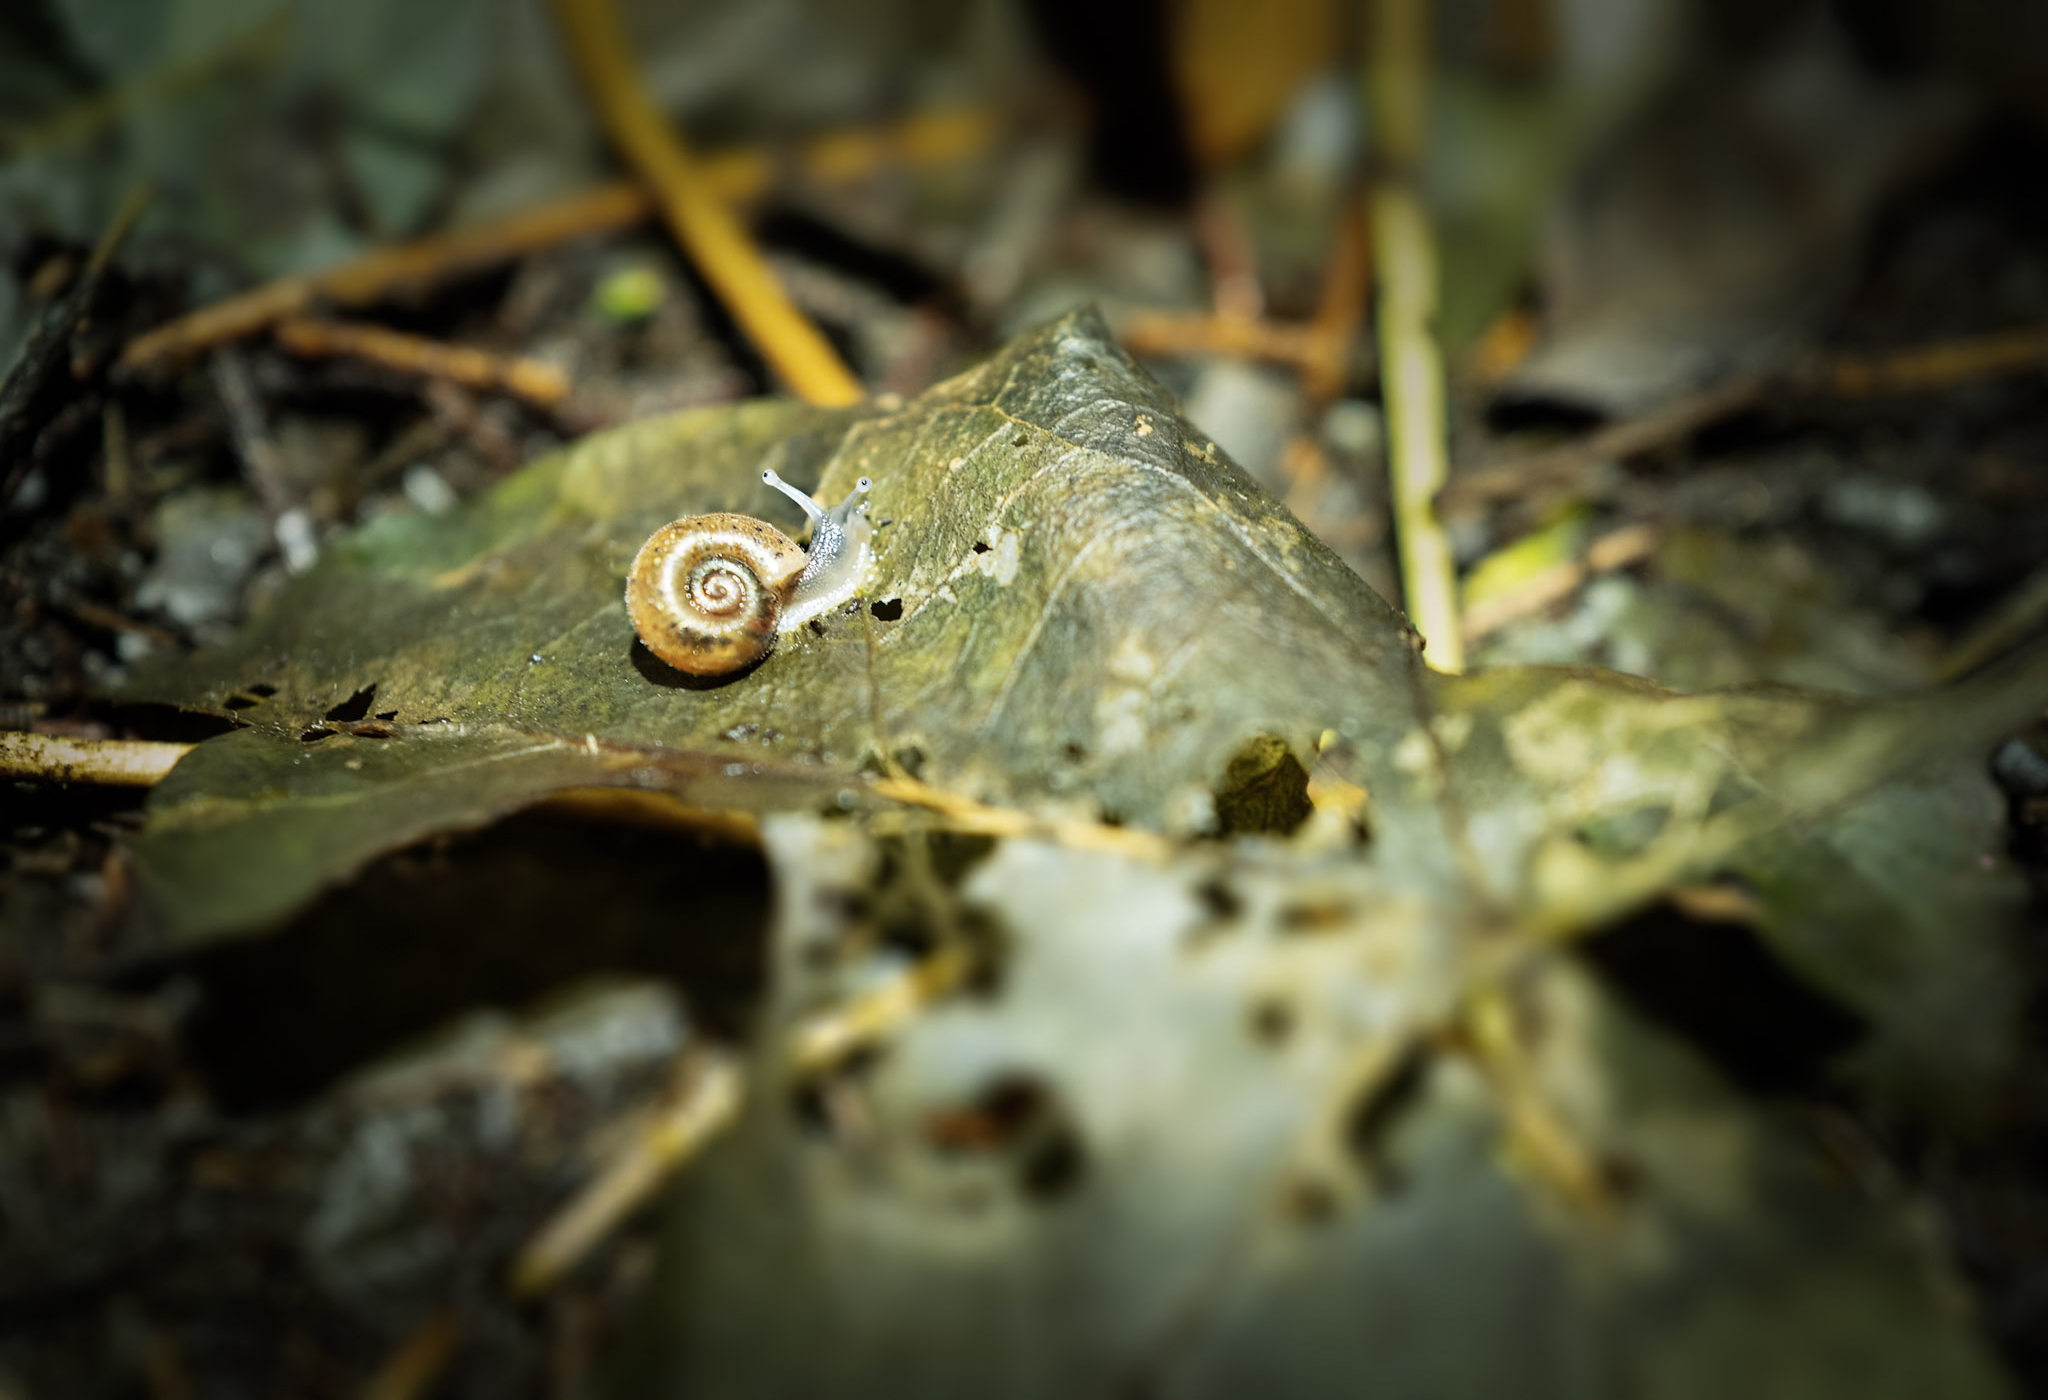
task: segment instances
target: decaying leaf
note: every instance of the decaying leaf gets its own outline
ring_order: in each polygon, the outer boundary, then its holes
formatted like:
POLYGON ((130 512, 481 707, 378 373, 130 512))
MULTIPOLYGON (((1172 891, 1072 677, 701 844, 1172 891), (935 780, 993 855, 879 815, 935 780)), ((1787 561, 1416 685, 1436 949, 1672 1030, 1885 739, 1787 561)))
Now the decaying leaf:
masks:
MULTIPOLYGON (((1915 1046, 1941 1046, 1930 1008, 1970 1015, 1968 996, 1931 994, 1945 967, 1981 981, 1984 955, 1918 957, 1861 951, 1872 927, 1855 900, 1818 895, 1841 859, 1825 824, 1885 781, 1938 757, 1975 757, 2048 694, 2039 657, 1945 696, 1880 704, 1778 689, 1682 696, 1613 674, 1520 667, 1454 679, 1427 672, 1400 617, 1176 414, 1086 312, 1055 323, 905 407, 828 411, 767 402, 634 424, 533 465, 465 512, 383 520, 335 549, 234 642, 138 679, 135 693, 242 718, 249 727, 199 747, 158 791, 136 863, 172 934, 187 941, 262 929, 378 854, 578 786, 657 788, 704 808, 839 810, 876 804, 866 775, 901 768, 972 799, 1109 819, 1169 832, 1290 829, 1305 814, 1299 772, 1309 761, 1369 794, 1370 859, 1402 898, 1430 902, 1454 929, 1515 918, 1565 933, 1615 918, 1672 886, 1778 852, 1763 895, 1796 963, 1881 1024, 1918 1007, 1915 1046), (654 526, 684 513, 743 508, 792 526, 791 509, 758 481, 764 467, 838 497, 857 475, 873 477, 878 554, 865 599, 785 640, 764 663, 728 679, 684 678, 636 644, 620 598, 625 564, 654 526)), ((1921 847, 2002 908, 2011 876, 1977 869, 1978 848, 1926 838, 1921 847)))
MULTIPOLYGON (((1456 1055, 1422 1058, 1402 1088, 1374 1069, 1450 973, 1438 911, 1399 900, 1359 864, 1269 855, 1160 870, 1035 843, 1009 842, 965 878, 960 898, 1005 935, 993 992, 937 1007, 904 1030, 885 1055, 811 1085, 776 1077, 757 1089, 746 1122, 680 1183, 667 1225, 665 1265, 610 1394, 1328 1394, 1334 1378, 1361 1395, 2000 1395, 2003 1384, 1909 1229, 1883 1218, 1693 1058, 1558 963, 1518 993, 1529 1027, 1526 1089, 1593 1166, 1589 1197, 1565 1199, 1503 1134, 1518 1106, 1456 1055)), ((856 976, 823 952, 858 942, 834 912, 873 876, 854 832, 782 817, 769 840, 781 888, 781 1027, 856 976)))
POLYGON ((357 868, 374 843, 289 840, 275 815, 317 793, 326 806, 352 785, 439 794, 430 818, 387 826, 386 850, 441 824, 469 824, 566 785, 674 785, 678 763, 692 774, 693 801, 758 808, 757 761, 814 775, 784 797, 821 806, 883 764, 900 763, 939 785, 999 803, 1077 802, 1118 820, 1176 831, 1206 827, 1230 757, 1257 735, 1273 735, 1301 755, 1331 726, 1384 753, 1409 729, 1416 654, 1403 620, 1267 495, 1176 417, 1169 395, 1122 356, 1092 314, 1057 323, 901 410, 824 411, 773 402, 634 424, 530 467, 470 511, 381 522, 334 551, 231 644, 137 681, 133 692, 249 720, 231 772, 201 748, 190 775, 162 792, 138 860, 187 937, 239 930, 357 868), (739 509, 796 529, 795 511, 759 483, 766 467, 837 500, 859 475, 873 478, 878 557, 865 594, 873 607, 823 618, 744 675, 709 683, 672 672, 637 645, 620 599, 626 563, 655 526, 684 514, 739 509), (262 879, 272 896, 200 895, 207 908, 177 907, 180 867, 201 828, 240 854, 216 863, 209 880, 262 879), (492 743, 556 747, 507 771, 444 772, 487 729, 492 743), (387 722, 372 735, 326 718, 351 702, 387 722))
POLYGON ((639 788, 759 814, 781 892, 760 1084, 735 1135, 681 1188, 662 1283, 619 1393, 1060 1393, 1141 1386, 1172 1394, 1315 1393, 1336 1367, 1391 1394, 1784 1393, 1997 1395, 2000 1383, 1920 1250, 1688 1053, 1548 952, 1691 881, 1738 873, 1785 963, 1870 1022, 1864 1067, 1919 1105, 1982 1077, 2004 1043, 2000 929, 2013 904, 1979 756, 2048 696, 2048 655, 2034 653, 1945 694, 1889 703, 1776 689, 1684 695, 1613 673, 1525 667, 1451 678, 1427 672, 1404 620, 1192 428, 1087 314, 1074 314, 907 405, 824 411, 768 402, 631 425, 530 467, 466 511, 380 522, 333 550, 234 642, 138 679, 134 693, 239 717, 246 727, 199 746, 157 791, 135 863, 169 931, 186 944, 264 929, 383 852, 577 788, 639 788), (795 524, 759 481, 768 467, 833 499, 868 475, 880 532, 865 598, 784 639, 765 661, 728 679, 682 678, 637 646, 620 597, 626 563, 651 529, 677 515, 734 508, 795 524), (785 1054, 807 1016, 934 949, 959 967, 881 1053, 826 1072, 785 1054), (908 772, 955 803, 1016 807, 1056 833, 1106 819, 1161 834, 1148 859, 1012 836, 939 861, 900 798, 908 772))

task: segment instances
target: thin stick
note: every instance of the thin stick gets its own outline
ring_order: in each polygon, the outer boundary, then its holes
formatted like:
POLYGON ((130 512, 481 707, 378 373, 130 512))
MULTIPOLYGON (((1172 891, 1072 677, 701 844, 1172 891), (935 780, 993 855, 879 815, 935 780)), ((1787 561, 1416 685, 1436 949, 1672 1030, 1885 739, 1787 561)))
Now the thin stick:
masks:
POLYGON ((1455 672, 1463 668, 1463 644, 1458 625, 1454 562, 1448 539, 1435 514, 1434 499, 1448 477, 1444 369, 1431 326, 1436 312, 1437 261, 1433 234, 1414 177, 1422 155, 1428 55, 1426 33, 1429 13, 1420 0, 1374 0, 1368 78, 1372 123, 1381 169, 1368 199, 1379 299, 1378 330, 1396 533, 1407 610, 1428 646, 1427 660, 1440 671, 1455 672))
POLYGON ((1460 474, 1449 481, 1437 499, 1441 509, 1469 508, 1579 481, 1604 464, 1682 440, 1705 427, 1751 407, 1761 399, 1769 384, 1763 378, 1745 377, 1679 397, 1640 416, 1603 427, 1583 440, 1516 458, 1496 466, 1460 474))
POLYGON ((874 779, 871 790, 878 796, 937 814, 951 831, 996 836, 1040 837, 1081 849, 1099 850, 1140 859, 1158 860, 1170 852, 1171 844, 1163 837, 1150 832, 1073 819, 1043 819, 1015 809, 992 806, 901 774, 874 779))
POLYGON ((362 1392, 363 1400, 417 1400, 430 1392, 452 1358, 460 1333, 459 1321, 451 1310, 443 1308, 434 1312, 408 1335, 378 1369, 362 1392))
POLYGON ((2048 622, 2048 565, 2031 573, 1939 659, 1934 669, 1934 679, 1944 682, 1954 681, 2013 649, 2048 622))
POLYGON ((279 279, 190 313, 130 341, 116 364, 125 371, 149 371, 168 367, 216 345, 249 336, 283 318, 322 302, 345 307, 364 305, 406 289, 430 285, 587 234, 629 227, 647 216, 651 206, 640 190, 626 183, 616 183, 532 208, 487 226, 456 231, 382 249, 323 272, 279 279))
POLYGON ((146 787, 159 782, 192 746, 187 744, 134 740, 100 740, 22 732, 0 732, 0 773, 12 778, 54 782, 146 787))
MULTIPOLYGON (((622 180, 531 207, 485 225, 438 234, 372 252, 322 272, 279 279, 199 309, 129 341, 117 363, 123 371, 147 372, 165 368, 227 341, 252 336, 281 319, 322 303, 347 309, 416 291, 582 237, 630 228, 654 213, 653 201, 639 185, 622 180)), ((956 159, 989 143, 996 124, 985 113, 972 109, 946 109, 916 116, 880 130, 828 133, 802 146, 796 164, 804 175, 824 182, 858 179, 897 157, 910 164, 933 164, 956 159)), ((705 158, 702 181, 713 196, 729 203, 744 203, 762 196, 774 179, 777 161, 765 150, 750 147, 705 158)))
POLYGON ((1605 426, 1580 441, 1518 457, 1481 469, 1458 473, 1438 496, 1441 509, 1471 508, 1539 492, 1575 488, 1605 464, 1679 442, 1710 425, 1750 409, 1773 395, 1853 399, 1885 393, 1925 393, 1969 381, 2048 367, 2048 327, 2037 326, 1950 339, 1881 353, 1831 356, 1812 360, 1773 375, 1745 376, 1684 394, 1635 417, 1605 426))
POLYGON ((813 1075, 833 1066, 857 1049, 879 1041, 907 1023, 930 1004, 958 987, 973 969, 973 961, 964 947, 950 943, 843 1004, 827 1008, 800 1021, 792 1032, 789 1051, 791 1065, 799 1076, 813 1075))
POLYGON ((1474 994, 1462 1019, 1468 1048, 1496 1096, 1509 1138, 1531 1170, 1571 1207, 1595 1219, 1610 1214, 1615 1202, 1595 1153, 1544 1095, 1529 1064, 1530 1048, 1518 1026, 1510 988, 1496 985, 1474 994))
POLYGON ((1533 614, 1571 595, 1591 577, 1625 568, 1647 558, 1657 545, 1658 533, 1653 525, 1636 524, 1611 531, 1593 542, 1582 559, 1561 561, 1531 576, 1511 593, 1486 599, 1464 611, 1462 626, 1466 642, 1474 643, 1518 619, 1533 614))
POLYGON ((1361 211, 1348 206, 1337 227, 1314 320, 1309 328, 1310 346, 1301 377, 1304 390, 1313 404, 1324 405, 1337 398, 1345 389, 1352 365, 1352 349, 1368 305, 1371 288, 1371 258, 1366 224, 1361 211))
POLYGON ((527 357, 497 355, 481 349, 458 346, 365 323, 329 321, 291 315, 276 324, 277 342, 293 354, 308 358, 347 357, 358 359, 404 374, 453 382, 475 389, 508 393, 548 409, 561 403, 571 388, 566 374, 556 366, 527 357))
POLYGON ((1869 355, 1842 355, 1831 357, 1814 369, 1795 373, 1798 379, 1815 381, 1826 391, 1849 399, 1881 393, 1923 392, 1959 383, 2048 365, 2048 325, 1949 339, 1906 349, 1869 355))
POLYGON ((1119 329, 1118 340, 1133 355, 1168 357, 1191 355, 1231 356, 1277 363, 1300 371, 1305 390, 1313 402, 1324 403, 1342 393, 1353 365, 1353 344, 1369 298, 1371 271, 1363 219, 1346 218, 1337 233, 1316 315, 1309 323, 1281 322, 1224 311, 1196 314, 1145 312, 1130 316, 1119 329))
POLYGON ((672 231, 736 322, 788 386, 807 402, 826 406, 856 403, 865 395, 861 385, 822 334, 786 297, 766 262, 727 207, 710 188, 701 167, 657 108, 634 70, 627 41, 612 0, 553 0, 553 8, 587 95, 622 154, 651 188, 672 231))
POLYGON ((520 1296, 531 1297, 550 1289, 623 1219, 646 1200, 733 1117, 741 1103, 741 1071, 724 1056, 699 1053, 684 1056, 667 1100, 591 1183, 543 1226, 514 1262, 510 1287, 520 1296))

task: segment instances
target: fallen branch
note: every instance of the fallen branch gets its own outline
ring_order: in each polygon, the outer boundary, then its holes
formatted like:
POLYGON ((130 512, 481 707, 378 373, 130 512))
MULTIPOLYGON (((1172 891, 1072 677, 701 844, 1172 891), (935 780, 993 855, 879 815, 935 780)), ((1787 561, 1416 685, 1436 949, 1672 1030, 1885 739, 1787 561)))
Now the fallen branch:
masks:
POLYGON ((277 323, 275 334, 281 347, 303 358, 349 357, 406 375, 451 382, 475 389, 508 393, 544 408, 554 407, 565 399, 571 386, 565 373, 556 366, 527 357, 506 356, 471 347, 462 347, 369 324, 320 320, 291 315, 277 323))
POLYGON ((2037 568, 1980 620, 1939 659, 1933 671, 1936 679, 1943 682, 1955 681, 2009 652, 2048 624, 2048 566, 2037 568))
MULTIPOLYGON (((351 309, 433 286, 583 237, 622 230, 643 222, 656 211, 652 198, 634 182, 619 181, 529 208, 482 226, 439 234, 373 252, 322 272, 279 279, 189 313, 128 342, 117 363, 123 371, 146 372, 168 368, 219 344, 255 335, 282 319, 322 305, 351 309)), ((953 161, 990 141, 995 122, 977 109, 954 109, 921 115, 879 130, 827 133, 802 147, 794 163, 800 173, 823 182, 859 179, 894 159, 915 165, 953 161)), ((704 159, 700 177, 710 196, 737 205, 759 198, 774 181, 778 160, 762 149, 740 149, 704 159)))
POLYGON ((1496 466, 1458 474, 1447 483, 1437 499, 1439 508, 1446 511, 1474 507, 1579 483, 1608 463, 1685 439, 1705 427, 1751 407, 1762 398, 1770 382, 1761 378, 1743 378, 1686 395, 1639 416, 1603 427, 1580 441, 1514 458, 1496 466))
POLYGON ((1438 496, 1439 509, 1477 508, 1499 500, 1580 487, 1607 464, 1682 441, 1705 428, 1775 398, 1865 398, 1884 393, 1923 393, 1995 376, 2048 367, 2048 327, 2032 327, 1946 340, 1884 353, 1828 356, 1812 359, 1775 374, 1746 376, 1680 396, 1640 415, 1602 428, 1581 440, 1454 476, 1438 496))

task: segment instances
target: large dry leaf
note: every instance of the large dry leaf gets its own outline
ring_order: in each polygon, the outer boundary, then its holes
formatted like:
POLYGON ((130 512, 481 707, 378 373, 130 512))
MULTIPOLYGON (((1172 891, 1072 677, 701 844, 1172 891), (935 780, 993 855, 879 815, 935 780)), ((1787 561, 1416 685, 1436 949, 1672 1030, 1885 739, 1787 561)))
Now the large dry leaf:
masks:
POLYGON ((1759 841, 1808 853, 1770 883, 1790 901, 1772 922, 1804 969, 1937 1063, 1983 972, 2013 877, 1950 840, 1941 805, 1905 803, 1890 826, 1987 896, 1983 925, 1950 956, 1903 924, 1871 923, 1855 901, 1813 895, 1841 862, 1826 825, 1891 778, 1938 758, 1973 758, 2048 695, 2042 659, 1928 700, 1879 704, 1779 690, 1682 696, 1613 674, 1531 668, 1446 679, 1426 672, 1403 620, 1175 412, 1085 312, 1057 322, 907 406, 826 411, 766 402, 631 425, 532 466, 464 512, 381 521, 336 548, 234 642, 139 679, 134 692, 242 717, 251 727, 199 747, 156 793, 136 864, 172 936, 188 942, 265 928, 379 854, 579 786, 652 787, 701 808, 852 809, 873 805, 868 774, 896 762, 940 787, 990 801, 1108 818, 1173 833, 1210 829, 1236 754, 1281 748, 1370 792, 1368 860, 1399 899, 1428 903, 1457 937, 1513 919, 1566 934, 1637 908, 1674 884, 1740 865, 1759 841), (867 601, 818 621, 749 672, 715 683, 679 676, 638 647, 620 601, 625 565, 650 530, 678 514, 741 508, 796 524, 758 478, 769 467, 836 500, 860 474, 873 478, 879 541, 867 601))
POLYGON ((1786 961, 1872 1021, 1871 1066, 1921 1102, 1982 1074, 2002 1036, 1970 989, 1996 973, 2013 876, 1981 849, 1991 831, 1977 756, 2048 696, 2048 660, 2037 654, 1941 696, 1879 703, 1775 689, 1684 696, 1614 673, 1532 668, 1444 678, 1423 669, 1404 621, 1198 434, 1086 314, 1068 317, 908 405, 831 412, 764 403, 633 425, 534 465, 464 512, 383 522, 338 547, 230 645, 141 678, 135 690, 249 721, 192 753, 156 793, 136 864, 170 931, 187 943, 266 928, 378 854, 575 787, 654 788, 697 807, 763 810, 781 897, 769 1049, 745 1125, 685 1189, 631 1393, 955 1393, 969 1382, 1019 1396, 1146 1383, 1173 1393, 1313 1392, 1335 1367, 1393 1394, 1810 1392, 1852 1358, 1857 1393, 1995 1395, 1999 1382, 1904 1232, 1849 1197, 1698 1063, 1542 954, 1693 879, 1747 871, 1786 961), (997 964, 983 994, 929 1010, 879 1063, 817 1094, 778 1077, 779 1047, 800 1014, 873 978, 884 886, 870 773, 896 762, 943 788, 1035 811, 1192 834, 1288 805, 1271 759, 1283 750, 1316 769, 1323 794, 1363 790, 1365 840, 1326 813, 1301 842, 1184 843, 1156 864, 1012 840, 954 892, 924 888, 909 923, 969 932, 997 964), (738 507, 795 524, 758 483, 764 467, 837 496, 867 474, 882 527, 866 600, 790 638, 754 670, 718 683, 685 680, 637 647, 619 595, 627 560, 652 528, 678 514, 738 507), (1417 1054, 1495 984, 1535 1025, 1518 1088, 1487 1087, 1466 1063, 1417 1054), (1553 1162, 1499 1171, 1500 1144, 1532 1139, 1531 1111, 1583 1146, 1600 1197, 1553 1162), (1422 1066, 1412 1102, 1371 1073, 1391 1055, 1422 1066), (1890 906, 1909 851, 1916 899, 1890 906))
POLYGON ((947 787, 1004 803, 1072 799, 1128 822, 1171 829, 1204 825, 1231 753, 1258 733, 1278 734, 1300 754, 1333 725, 1381 753, 1409 728, 1415 652, 1403 620, 1265 493, 1176 417, 1171 399, 1113 346, 1096 317, 1081 314, 1051 326, 903 409, 830 412, 771 402, 634 424, 532 466, 475 507, 445 519, 403 518, 374 525, 332 552, 230 645, 138 679, 131 692, 253 721, 232 747, 203 745, 159 792, 137 859, 184 937, 242 931, 359 866, 379 818, 364 812, 358 841, 300 841, 277 815, 313 800, 341 820, 377 787, 394 806, 431 802, 433 815, 383 826, 386 850, 422 835, 428 823, 469 824, 566 785, 628 783, 667 788, 686 770, 692 800, 715 806, 763 806, 751 764, 770 761, 812 775, 810 801, 827 802, 886 756, 947 787), (837 500, 861 474, 873 477, 878 556, 866 596, 883 607, 825 618, 745 675, 711 684, 671 672, 637 645, 620 599, 626 564, 654 527, 680 515, 737 508, 797 529, 794 509, 760 485, 764 467, 837 500), (204 885, 181 877, 197 832, 240 856, 217 861, 204 885), (324 715, 367 691, 358 707, 389 722, 321 738, 324 715), (548 753, 500 770, 470 763, 469 743, 548 753), (230 888, 238 864, 271 892, 260 901, 230 888))

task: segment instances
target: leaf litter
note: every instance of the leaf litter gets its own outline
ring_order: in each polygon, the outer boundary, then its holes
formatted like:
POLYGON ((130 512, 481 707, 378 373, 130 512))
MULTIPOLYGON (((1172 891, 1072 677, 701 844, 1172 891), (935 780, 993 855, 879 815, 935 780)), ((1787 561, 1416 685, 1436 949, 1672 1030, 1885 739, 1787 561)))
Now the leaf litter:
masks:
POLYGON ((167 937, 180 947, 261 933, 380 854, 580 788, 650 788, 699 808, 758 812, 779 886, 775 991, 743 1122, 678 1189, 663 1272, 621 1384, 952 1391, 994 1375, 1014 1394, 1142 1381, 1191 1395, 1267 1378, 1298 1394, 1343 1365, 1384 1391, 1692 1394, 1743 1381, 1791 1394, 1851 1375, 1867 1394, 2003 1393, 1925 1246, 1811 1162, 1771 1106, 1738 1099, 1692 1053, 1551 950, 1701 880, 1742 877, 1784 962, 1870 1023, 1864 1080, 1924 1109, 1944 1104, 2001 1054, 2010 1012, 1974 990, 1996 983, 2018 884, 2000 853, 1980 757, 2048 694, 2048 660, 2031 653, 1949 692, 1889 703, 1778 689, 1679 695, 1620 674, 1529 667, 1444 678, 1427 670, 1404 620, 1199 433, 1086 312, 1055 323, 906 405, 827 410, 764 402, 626 425, 531 466, 467 509, 380 521, 333 549, 227 645, 137 674, 128 694, 232 716, 245 727, 199 746, 156 791, 134 861, 167 937), (619 600, 625 563, 653 527, 683 514, 736 509, 794 527, 794 511, 758 488, 766 467, 830 499, 869 475, 880 529, 866 597, 730 681, 686 682, 637 647, 619 600), (903 776, 966 801, 1152 831, 1179 842, 1150 861, 1018 837, 922 896, 945 940, 967 938, 981 976, 895 1030, 889 1054, 802 1079, 780 1062, 778 1032, 931 940, 881 937, 847 887, 825 899, 813 877, 926 835, 879 835, 903 776), (1284 771, 1276 747, 1307 773, 1309 794, 1362 793, 1363 804, 1284 839, 1202 840, 1284 771), (1475 1005, 1506 1017, 1506 1062, 1468 1042, 1475 1005), (1028 1340, 998 1325, 1022 1306, 1046 1321, 1028 1340))

